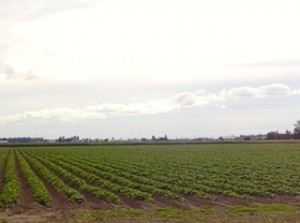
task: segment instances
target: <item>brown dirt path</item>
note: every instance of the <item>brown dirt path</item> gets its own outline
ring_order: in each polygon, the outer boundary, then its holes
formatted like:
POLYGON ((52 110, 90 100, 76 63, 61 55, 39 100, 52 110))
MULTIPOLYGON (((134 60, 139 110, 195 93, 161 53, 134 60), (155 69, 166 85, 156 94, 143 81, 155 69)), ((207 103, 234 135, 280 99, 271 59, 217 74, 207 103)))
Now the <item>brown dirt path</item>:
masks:
POLYGON ((167 198, 159 196, 155 196, 154 198, 155 200, 154 204, 158 207, 166 207, 182 209, 188 209, 190 205, 186 202, 186 200, 181 202, 181 201, 174 200, 167 198))
POLYGON ((145 210, 149 209, 154 206, 150 203, 138 200, 137 200, 123 196, 119 196, 121 200, 121 204, 119 205, 122 205, 128 208, 141 209, 145 210))
POLYGON ((290 195, 274 195, 276 196, 269 198, 271 197, 255 197, 255 202, 260 203, 270 204, 275 203, 295 204, 299 204, 300 202, 300 195, 296 196, 290 195))

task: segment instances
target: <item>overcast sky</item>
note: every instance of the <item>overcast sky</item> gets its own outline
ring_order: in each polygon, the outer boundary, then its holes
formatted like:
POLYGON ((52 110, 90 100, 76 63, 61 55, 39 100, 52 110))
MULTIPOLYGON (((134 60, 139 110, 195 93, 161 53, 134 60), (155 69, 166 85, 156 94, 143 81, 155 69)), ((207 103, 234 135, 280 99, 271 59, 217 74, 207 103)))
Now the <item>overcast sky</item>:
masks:
POLYGON ((55 138, 59 136, 67 136, 78 135, 82 137, 103 138, 108 137, 123 138, 160 136, 166 134, 170 137, 193 137, 265 133, 272 130, 284 131, 293 129, 293 124, 300 119, 300 0, 254 0, 250 1, 232 0, 72 0, 0 0, 0 137, 25 136, 55 138))

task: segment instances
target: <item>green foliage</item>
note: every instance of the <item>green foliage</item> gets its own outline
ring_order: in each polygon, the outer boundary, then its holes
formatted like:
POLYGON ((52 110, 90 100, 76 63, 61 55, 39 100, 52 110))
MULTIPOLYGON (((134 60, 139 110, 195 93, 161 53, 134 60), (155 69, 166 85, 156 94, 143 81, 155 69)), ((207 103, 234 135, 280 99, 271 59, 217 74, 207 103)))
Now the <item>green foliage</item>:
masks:
POLYGON ((117 194, 139 200, 153 201, 153 196, 160 196, 180 200, 184 197, 191 196, 202 199, 213 200, 220 195, 253 201, 255 196, 273 197, 279 194, 299 195, 300 177, 300 156, 299 143, 274 143, 258 144, 211 144, 189 145, 144 145, 107 147, 103 146, 76 147, 63 147, 29 148, 23 149, 28 156, 36 159, 72 187, 78 188, 109 202, 119 202, 117 194))
POLYGON ((57 191, 63 193, 71 202, 76 203, 82 203, 84 200, 84 196, 72 188, 69 187, 65 185, 65 183, 53 173, 50 171, 37 160, 32 157, 25 155, 25 156, 29 162, 30 162, 33 167, 43 178, 45 180, 51 184, 57 191))
POLYGON ((267 135, 267 139, 271 139, 269 140, 275 139, 279 139, 279 135, 278 131, 270 131, 272 132, 268 132, 267 135))
POLYGON ((181 199, 181 197, 175 194, 168 190, 159 189, 154 185, 150 185, 143 181, 144 179, 139 178, 139 179, 135 178, 138 183, 131 181, 133 176, 131 175, 125 174, 128 172, 124 172, 117 170, 115 172, 115 169, 104 166, 103 164, 95 163, 85 159, 72 159, 74 164, 76 165, 76 162, 82 165, 89 166, 86 169, 93 173, 97 174, 97 176, 101 176, 105 179, 118 184, 120 185, 124 185, 131 188, 140 190, 142 191, 151 193, 153 195, 158 195, 167 197, 173 199, 181 199))
POLYGON ((300 120, 299 120, 295 123, 294 128, 294 134, 299 135, 300 135, 300 120))
MULTIPOLYGON (((84 164, 75 163, 68 159, 65 159, 56 157, 55 159, 50 160, 54 162, 74 173, 83 179, 95 185, 107 190, 111 190, 111 191, 116 193, 120 193, 131 198, 151 202, 153 201, 151 194, 132 189, 124 185, 122 186, 110 182, 101 178, 94 174, 95 173, 90 170, 96 170, 88 166, 82 165, 84 164)), ((103 196, 102 199, 106 198, 105 199, 110 202, 113 201, 114 203, 119 201, 117 200, 119 200, 116 195, 104 190, 100 191, 100 190, 91 189, 93 194, 99 196, 103 196)), ((86 189, 91 187, 85 185, 81 187, 86 190, 86 189)))
POLYGON ((89 177, 88 181, 92 182, 93 183, 106 189, 112 190, 114 192, 120 193, 131 198, 139 200, 143 200, 148 202, 152 202, 154 200, 153 199, 150 193, 144 192, 131 188, 132 186, 130 181, 125 179, 119 178, 115 176, 112 176, 86 164, 85 164, 67 159, 63 159, 61 160, 65 162, 80 168, 88 173, 89 173, 89 177), (108 180, 106 179, 110 180, 112 181, 106 181, 108 180), (117 184, 113 183, 116 182, 117 184))
POLYGON ((13 151, 11 150, 9 155, 8 156, 7 162, 4 173, 4 183, 0 196, 0 207, 6 207, 12 205, 17 202, 18 199, 20 195, 20 186, 17 177, 15 169, 15 164, 13 151))
POLYGON ((23 157, 17 151, 17 156, 20 167, 25 177, 27 183, 30 187, 32 191, 34 197, 36 201, 43 205, 49 205, 51 202, 51 197, 49 193, 42 182, 35 174, 31 169, 29 165, 23 157))
POLYGON ((100 198, 110 203, 117 203, 120 201, 118 197, 114 194, 97 187, 89 185, 82 179, 79 178, 74 175, 75 174, 85 179, 89 179, 90 176, 79 168, 70 166, 70 165, 57 159, 52 159, 46 158, 42 159, 34 154, 30 153, 31 156, 34 157, 39 160, 47 166, 51 168, 54 172, 56 172, 61 176, 70 184, 81 189, 86 192, 91 194, 96 197, 100 198))

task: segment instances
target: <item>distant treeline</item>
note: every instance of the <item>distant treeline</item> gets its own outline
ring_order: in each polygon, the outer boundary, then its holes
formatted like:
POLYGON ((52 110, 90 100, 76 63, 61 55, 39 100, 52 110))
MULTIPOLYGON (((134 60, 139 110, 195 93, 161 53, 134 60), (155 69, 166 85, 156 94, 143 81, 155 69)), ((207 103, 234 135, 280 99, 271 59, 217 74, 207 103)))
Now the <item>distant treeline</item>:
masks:
POLYGON ((45 142, 44 138, 40 138, 24 137, 15 137, 13 138, 0 138, 0 141, 4 142, 13 143, 30 143, 41 142, 45 142))
POLYGON ((295 139, 300 139, 300 134, 294 134, 288 133, 282 134, 276 131, 272 131, 273 132, 269 132, 267 135, 267 139, 271 139, 269 140, 276 139, 274 140, 278 139, 282 140, 295 139))

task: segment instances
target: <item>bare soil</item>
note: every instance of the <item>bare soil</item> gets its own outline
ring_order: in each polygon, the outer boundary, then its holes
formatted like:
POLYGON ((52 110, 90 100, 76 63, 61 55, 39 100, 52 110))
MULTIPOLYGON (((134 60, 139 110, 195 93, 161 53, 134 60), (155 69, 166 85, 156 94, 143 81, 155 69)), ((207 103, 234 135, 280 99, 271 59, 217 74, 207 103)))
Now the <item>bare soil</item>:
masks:
POLYGON ((156 196, 155 199, 155 205, 158 207, 168 207, 182 209, 188 209, 190 205, 185 201, 181 202, 176 200, 169 199, 164 197, 156 196))
POLYGON ((136 200, 126 197, 122 196, 118 196, 121 198, 122 202, 122 204, 124 207, 131 208, 146 210, 151 208, 154 206, 150 203, 144 202, 145 201, 136 200))
MULTIPOLYGON (((280 215, 270 218, 270 216, 259 216, 257 215, 239 216, 235 214, 229 213, 227 207, 233 205, 251 206, 264 203, 280 203, 298 206, 300 201, 298 196, 277 196, 273 198, 261 198, 257 197, 253 202, 238 199, 224 196, 218 196, 216 200, 211 201, 207 200, 199 199, 192 197, 186 197, 184 201, 179 201, 161 197, 155 197, 153 203, 149 203, 135 200, 121 196, 122 202, 117 205, 111 205, 88 194, 84 194, 87 200, 81 204, 76 205, 69 202, 64 196, 57 192, 50 186, 46 184, 47 189, 49 189, 53 200, 51 207, 45 207, 36 203, 33 199, 29 188, 24 185, 24 179, 18 170, 18 175, 21 180, 21 194, 20 201, 13 207, 5 209, 0 209, 0 221, 4 219, 10 222, 18 223, 29 222, 35 223, 40 222, 86 222, 74 219, 74 213, 86 210, 114 210, 120 208, 130 208, 139 209, 145 213, 155 213, 155 209, 158 207, 162 207, 189 210, 190 209, 205 207, 211 207, 220 211, 223 214, 208 216, 210 222, 240 222, 234 218, 245 218, 243 222, 296 222, 297 217, 300 214, 290 216, 288 215, 280 215)), ((114 222, 161 222, 162 219, 157 220, 146 221, 146 219, 136 218, 129 219, 120 217, 117 221, 111 221, 114 222)), ((163 219, 164 221, 163 222, 190 222, 185 220, 175 219, 163 219)))
POLYGON ((216 206, 222 206, 226 207, 229 206, 240 205, 247 206, 251 204, 251 202, 247 200, 240 199, 226 196, 219 195, 219 197, 218 195, 215 201, 214 201, 216 206))
POLYGON ((255 202, 258 203, 270 204, 275 203, 291 204, 295 204, 300 203, 300 196, 284 195, 274 195, 276 196, 269 198, 271 197, 255 197, 255 202))

